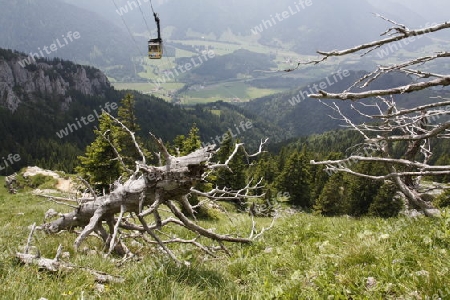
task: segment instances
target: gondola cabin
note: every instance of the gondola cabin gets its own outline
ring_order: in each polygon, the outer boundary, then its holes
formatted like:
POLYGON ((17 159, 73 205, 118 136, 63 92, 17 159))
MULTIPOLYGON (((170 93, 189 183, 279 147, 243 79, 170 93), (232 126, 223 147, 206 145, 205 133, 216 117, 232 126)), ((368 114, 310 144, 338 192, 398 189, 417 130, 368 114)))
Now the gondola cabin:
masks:
POLYGON ((148 57, 151 59, 161 59, 163 54, 163 49, 162 40, 160 39, 150 39, 148 43, 148 57))

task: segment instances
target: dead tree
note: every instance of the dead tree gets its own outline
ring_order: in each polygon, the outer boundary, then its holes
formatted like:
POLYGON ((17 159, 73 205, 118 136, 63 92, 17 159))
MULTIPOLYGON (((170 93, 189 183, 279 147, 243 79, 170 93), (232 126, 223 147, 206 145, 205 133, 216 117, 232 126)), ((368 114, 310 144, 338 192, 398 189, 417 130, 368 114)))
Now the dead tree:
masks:
MULTIPOLYGON (((450 54, 446 51, 423 56, 398 64, 386 66, 380 66, 374 71, 363 76, 346 90, 340 93, 330 93, 321 89, 308 97, 324 99, 352 100, 351 108, 372 121, 360 124, 356 124, 349 118, 343 114, 336 103, 323 103, 333 109, 344 123, 349 127, 359 132, 364 138, 364 143, 355 146, 351 155, 345 159, 311 162, 317 165, 326 165, 326 172, 346 172, 354 175, 377 180, 391 180, 404 195, 411 207, 420 209, 426 216, 432 216, 438 213, 431 203, 424 198, 419 185, 422 176, 435 176, 450 173, 450 165, 435 166, 428 164, 432 155, 431 140, 438 139, 445 139, 450 137, 450 123, 447 117, 450 113, 450 99, 441 98, 437 99, 432 99, 426 104, 407 109, 399 108, 396 102, 396 95, 414 92, 434 87, 450 86, 450 75, 435 73, 423 70, 425 64, 434 61, 448 59, 450 54), (370 89, 370 84, 389 72, 398 72, 406 74, 415 79, 412 83, 402 86, 379 90, 370 89), (360 173, 354 170, 355 162, 364 161, 381 163, 385 166, 386 174, 382 176, 375 176, 360 173), (373 101, 369 104, 358 101, 372 97, 373 101), (393 149, 405 149, 400 155, 395 155, 393 149), (369 107, 373 109, 371 113, 367 112, 369 107), (422 65, 422 70, 415 68, 422 65), (373 113, 374 107, 378 113, 373 113), (357 91, 361 88, 365 91, 357 91)), ((382 34, 385 38, 340 51, 318 52, 321 57, 317 60, 305 62, 299 62, 297 68, 304 64, 318 64, 332 57, 343 56, 362 52, 361 57, 387 44, 414 37, 450 28, 449 22, 417 30, 411 30, 403 25, 379 16, 394 25, 382 34)))
MULTIPOLYGON (((222 164, 216 164, 210 161, 215 151, 213 145, 195 151, 185 156, 177 157, 171 156, 161 140, 151 134, 161 151, 159 156, 164 163, 160 166, 153 166, 146 163, 145 157, 137 143, 134 134, 115 118, 111 117, 128 131, 135 145, 142 157, 140 161, 136 162, 136 168, 125 182, 116 181, 110 194, 79 199, 79 205, 71 212, 63 214, 60 218, 38 227, 48 233, 57 233, 63 230, 73 230, 78 227, 82 229, 74 243, 75 248, 79 248, 82 242, 93 233, 102 238, 106 253, 114 252, 121 255, 133 255, 125 244, 125 239, 134 239, 144 243, 154 243, 160 246, 162 250, 178 263, 181 263, 167 245, 173 243, 183 243, 193 245, 213 256, 216 249, 227 251, 223 242, 250 243, 255 235, 255 226, 249 229, 249 237, 234 236, 230 234, 221 234, 200 226, 193 217, 193 213, 198 206, 190 206, 187 195, 192 194, 197 194, 205 199, 199 205, 209 200, 219 200, 242 199, 251 197, 252 191, 260 187, 258 182, 249 182, 243 189, 236 191, 225 189, 213 189, 208 192, 202 192, 195 189, 195 185, 206 178, 209 172, 218 168, 228 168, 229 163, 239 148, 243 148, 243 144, 237 144, 234 151, 226 162, 222 164), (197 235, 192 239, 184 239, 160 230, 170 224, 179 226, 197 235), (200 238, 207 238, 217 243, 206 246, 201 243, 200 238), (184 211, 190 212, 190 216, 185 215, 184 211), (163 209, 165 214, 160 214, 163 209)), ((259 150, 254 154, 245 153, 249 157, 255 156, 262 152, 262 148, 266 141, 262 141, 259 150)))

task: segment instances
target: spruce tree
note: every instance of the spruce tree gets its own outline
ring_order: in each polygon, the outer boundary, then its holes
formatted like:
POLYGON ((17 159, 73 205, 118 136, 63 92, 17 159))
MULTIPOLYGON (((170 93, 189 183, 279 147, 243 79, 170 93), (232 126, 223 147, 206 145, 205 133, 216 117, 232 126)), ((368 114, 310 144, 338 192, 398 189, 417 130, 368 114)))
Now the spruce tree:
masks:
POLYGON ((171 146, 169 143, 168 147, 169 151, 176 155, 184 156, 192 152, 201 148, 201 141, 198 126, 194 123, 189 132, 187 136, 181 135, 176 136, 171 146))
POLYGON ((201 148, 201 140, 199 134, 199 130, 195 123, 190 130, 190 131, 188 135, 182 142, 180 153, 182 155, 186 155, 192 152, 201 148))
POLYGON ((83 177, 87 179, 89 183, 99 190, 104 190, 109 191, 109 185, 121 175, 123 171, 122 167, 113 148, 105 138, 108 138, 117 150, 120 151, 120 147, 118 139, 118 127, 113 124, 113 120, 107 114, 103 113, 99 119, 98 129, 94 130, 95 135, 95 139, 86 149, 85 156, 79 156, 80 164, 75 170, 83 177))
MULTIPOLYGON (((130 136, 129 132, 128 132, 122 127, 117 124, 113 124, 119 129, 116 132, 119 145, 121 145, 121 149, 120 154, 124 162, 128 169, 135 169, 135 160, 141 160, 141 156, 130 136)), ((136 134, 140 130, 135 113, 135 101, 133 95, 127 94, 121 101, 118 111, 118 120, 131 131, 136 134)), ((135 135, 136 141, 146 157, 146 158, 150 158, 150 153, 146 151, 141 140, 139 136, 135 135)))
POLYGON ((401 209, 403 208, 404 204, 400 198, 396 196, 398 188, 390 181, 386 181, 381 187, 378 192, 374 199, 369 208, 368 214, 371 216, 387 218, 397 216, 401 209))
MULTIPOLYGON (((110 118, 108 114, 104 113, 99 118, 98 129, 94 129, 95 139, 87 148, 84 156, 79 156, 80 165, 75 169, 79 174, 87 179, 95 188, 109 190, 109 186, 113 181, 121 176, 126 179, 128 173, 118 158, 116 151, 118 152, 126 168, 133 170, 135 167, 135 161, 142 158, 128 132, 120 125, 110 118)), ((139 130, 134 110, 135 103, 134 98, 131 94, 127 94, 122 100, 118 112, 118 120, 131 131, 135 133, 139 130)), ((138 136, 135 136, 137 142, 146 157, 150 156, 144 148, 138 136)))
MULTIPOLYGON (((245 172, 246 168, 245 161, 245 155, 240 148, 229 164, 229 166, 232 171, 225 169, 221 169, 216 172, 216 179, 215 183, 221 188, 227 187, 231 189, 236 190, 243 188, 246 184, 246 177, 245 172)), ((225 163, 234 150, 236 142, 239 142, 233 140, 229 131, 226 136, 222 142, 218 151, 216 155, 216 160, 221 163, 225 163)))
POLYGON ((332 175, 329 181, 325 185, 316 202, 314 206, 314 210, 320 213, 325 216, 335 216, 343 214, 345 212, 346 188, 343 177, 343 174, 339 172, 332 175))
MULTIPOLYGON (((331 178, 334 174, 330 174, 325 171, 325 167, 320 165, 312 165, 311 167, 312 181, 311 194, 311 198, 314 203, 318 200, 327 183, 331 178)), ((328 155, 328 156, 324 159, 329 160, 339 159, 342 155, 338 153, 334 152, 328 155)), ((315 158, 318 158, 318 155, 316 154, 315 158)))
POLYGON ((271 154, 267 153, 263 153, 258 161, 252 166, 248 176, 257 180, 263 179, 262 183, 264 184, 264 188, 259 189, 254 193, 258 194, 262 194, 265 190, 267 196, 269 192, 275 192, 273 185, 276 179, 279 174, 278 167, 276 160, 271 154))
MULTIPOLYGON (((371 179, 364 178, 351 175, 344 176, 349 183, 349 192, 347 214, 358 217, 362 216, 367 214, 370 206, 378 192, 383 182, 378 181, 371 179)), ((364 162, 360 162, 355 168, 356 171, 362 173, 376 175, 382 174, 382 170, 380 165, 375 163, 364 162)))
POLYGON ((289 193, 290 197, 290 202, 294 205, 300 206, 304 209, 308 209, 312 208, 312 205, 310 189, 311 178, 309 161, 305 149, 301 153, 295 152, 288 158, 282 171, 277 180, 277 185, 278 190, 284 193, 289 193))

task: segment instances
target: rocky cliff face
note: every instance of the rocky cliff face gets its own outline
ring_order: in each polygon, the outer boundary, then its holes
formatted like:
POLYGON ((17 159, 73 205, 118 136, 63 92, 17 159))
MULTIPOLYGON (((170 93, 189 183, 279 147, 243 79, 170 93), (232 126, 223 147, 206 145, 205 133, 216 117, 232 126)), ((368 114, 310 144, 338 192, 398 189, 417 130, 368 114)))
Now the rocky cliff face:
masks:
POLYGON ((105 90, 110 89, 110 84, 106 76, 100 71, 90 67, 77 65, 68 62, 57 60, 50 61, 40 60, 34 61, 22 55, 10 52, 4 56, 0 51, 0 106, 4 106, 13 112, 23 103, 30 101, 35 102, 40 99, 58 101, 60 105, 60 110, 67 110, 73 100, 74 92, 78 92, 84 95, 93 96, 104 96, 105 90), (28 59, 28 63, 24 62, 28 59))

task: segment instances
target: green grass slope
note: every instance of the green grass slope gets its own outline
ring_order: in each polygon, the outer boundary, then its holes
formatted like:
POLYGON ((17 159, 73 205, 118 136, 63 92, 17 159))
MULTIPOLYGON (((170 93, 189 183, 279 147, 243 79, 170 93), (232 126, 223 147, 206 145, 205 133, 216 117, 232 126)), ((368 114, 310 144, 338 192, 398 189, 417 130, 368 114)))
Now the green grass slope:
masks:
MULTIPOLYGON (((142 260, 128 262, 118 267, 115 261, 103 258, 101 254, 87 255, 82 252, 74 253, 72 245, 76 235, 66 232, 51 237, 36 232, 33 242, 44 257, 54 257, 58 245, 62 244, 65 250, 70 252, 70 262, 125 277, 125 284, 108 284, 99 292, 92 277, 81 270, 53 274, 41 271, 35 267, 20 265, 14 257, 15 252, 26 243, 30 224, 43 222, 44 211, 56 205, 28 194, 8 195, 2 184, 0 188, 0 294, 2 299, 124 299, 423 299, 450 299, 450 254, 448 249, 450 244, 449 218, 428 219, 420 218, 413 220, 398 218, 385 220, 379 219, 325 218, 301 213, 291 214, 284 213, 276 222, 273 229, 265 233, 261 239, 251 245, 230 245, 231 257, 206 258, 196 250, 190 250, 185 246, 171 246, 179 258, 190 261, 191 267, 177 267, 165 256, 155 249, 147 249, 142 260)), ((245 214, 231 214, 232 223, 225 217, 207 224, 220 232, 236 231, 247 236, 251 222, 245 214)), ((93 249, 100 246, 98 239, 92 237, 83 245, 93 249)), ((268 226, 271 219, 257 219, 259 226, 268 226)), ((55 207, 64 210, 69 208, 55 207)))

